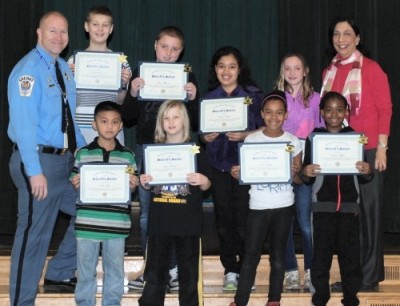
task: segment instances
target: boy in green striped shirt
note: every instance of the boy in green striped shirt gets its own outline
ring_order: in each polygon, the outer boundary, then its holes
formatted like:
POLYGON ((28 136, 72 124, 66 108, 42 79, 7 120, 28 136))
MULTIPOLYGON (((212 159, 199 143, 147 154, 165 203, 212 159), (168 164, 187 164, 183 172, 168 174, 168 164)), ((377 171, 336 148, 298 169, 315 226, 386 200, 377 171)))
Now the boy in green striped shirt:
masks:
MULTIPOLYGON (((75 291, 75 300, 77 305, 96 305, 97 284, 96 271, 101 243, 104 275, 103 276, 103 305, 119 305, 122 299, 124 291, 124 261, 125 239, 129 236, 131 227, 130 205, 116 204, 93 204, 87 205, 78 203, 75 230, 75 235, 77 239, 77 255, 78 279, 75 291)), ((120 144, 116 136, 123 126, 120 105, 110 101, 103 101, 96 106, 94 114, 93 129, 98 131, 98 136, 94 141, 77 152, 74 166, 71 176, 71 181, 75 188, 79 188, 80 184, 79 166, 83 163, 126 163, 134 169, 137 169, 133 152, 120 144)), ((129 178, 130 188, 135 189, 138 183, 138 178, 130 173, 129 178)))

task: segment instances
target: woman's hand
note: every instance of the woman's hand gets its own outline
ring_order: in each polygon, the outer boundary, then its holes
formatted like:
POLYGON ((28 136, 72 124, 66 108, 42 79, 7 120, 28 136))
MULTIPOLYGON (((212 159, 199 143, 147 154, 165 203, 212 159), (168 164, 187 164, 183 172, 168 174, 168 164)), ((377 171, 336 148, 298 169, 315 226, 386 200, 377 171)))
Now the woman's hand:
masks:
POLYGON ((387 148, 382 148, 378 146, 377 151, 376 149, 375 164, 375 169, 379 171, 379 172, 384 171, 386 170, 387 166, 387 148))

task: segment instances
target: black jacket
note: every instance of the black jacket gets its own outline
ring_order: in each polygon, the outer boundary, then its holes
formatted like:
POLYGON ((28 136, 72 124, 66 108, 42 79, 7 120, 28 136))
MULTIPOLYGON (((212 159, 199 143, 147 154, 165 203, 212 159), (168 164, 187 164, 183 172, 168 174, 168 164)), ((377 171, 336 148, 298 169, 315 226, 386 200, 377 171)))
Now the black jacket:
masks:
MULTIPOLYGON (((372 178, 373 174, 367 175, 319 175, 315 177, 307 177, 303 175, 303 171, 301 171, 301 177, 306 184, 313 184, 312 199, 313 212, 336 212, 336 211, 354 213, 359 211, 359 204, 360 200, 359 191, 359 183, 364 183, 370 181, 372 178), (340 195, 341 203, 338 211, 338 205, 339 193, 340 195)), ((306 142, 303 168, 312 163, 311 157, 312 147, 310 138, 307 138, 306 142)), ((324 128, 315 128, 312 133, 331 133, 324 128)), ((345 127, 338 133, 344 133, 355 132, 351 127, 345 127)))

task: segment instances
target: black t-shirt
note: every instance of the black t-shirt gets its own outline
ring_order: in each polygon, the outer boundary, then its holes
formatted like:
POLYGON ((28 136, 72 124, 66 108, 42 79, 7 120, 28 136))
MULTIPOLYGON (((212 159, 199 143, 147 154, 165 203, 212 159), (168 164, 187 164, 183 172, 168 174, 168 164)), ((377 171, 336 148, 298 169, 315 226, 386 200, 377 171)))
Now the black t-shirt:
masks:
MULTIPOLYGON (((154 133, 156 124, 156 120, 159 108, 164 101, 156 101, 138 100, 137 97, 132 97, 129 91, 129 89, 122 105, 122 117, 125 127, 137 126, 136 136, 138 144, 150 144, 154 143, 154 133)), ((194 73, 191 71, 188 75, 188 81, 194 84, 197 88, 196 98, 194 100, 185 102, 189 114, 191 129, 196 132, 198 128, 199 107, 198 100, 199 95, 198 90, 198 85, 194 73)), ((133 72, 130 82, 139 76, 139 72, 137 68, 133 72)))
MULTIPOLYGON (((187 183, 182 185, 172 185, 154 186, 151 190, 151 198, 148 223, 148 231, 149 235, 193 236, 200 236, 202 231, 202 215, 203 191, 197 186, 192 186, 187 183)), ((201 173, 210 179, 211 175, 206 153, 200 148, 200 153, 196 154, 197 168, 197 173, 201 173)))

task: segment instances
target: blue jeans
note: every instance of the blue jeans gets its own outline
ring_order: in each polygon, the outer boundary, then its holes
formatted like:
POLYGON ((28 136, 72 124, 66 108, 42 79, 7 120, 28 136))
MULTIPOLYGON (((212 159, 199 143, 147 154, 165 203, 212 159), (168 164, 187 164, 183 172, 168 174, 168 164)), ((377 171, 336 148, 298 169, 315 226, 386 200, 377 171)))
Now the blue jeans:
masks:
MULTIPOLYGON (((147 244, 147 226, 148 222, 149 210, 151 198, 151 191, 144 189, 139 183, 138 189, 138 193, 140 204, 140 216, 139 218, 141 234, 141 241, 143 256, 145 259, 147 244)), ((137 166, 137 171, 139 175, 142 173, 143 159, 143 146, 137 143, 135 150, 135 159, 137 166)), ((170 269, 177 265, 176 255, 176 251, 173 247, 170 259, 170 269)))
POLYGON ((102 244, 102 252, 103 280, 102 305, 113 306, 119 306, 123 297, 124 289, 124 260, 125 238, 115 238, 102 241, 98 241, 87 239, 77 238, 78 277, 78 281, 75 291, 75 300, 77 305, 82 306, 92 306, 96 305, 96 298, 97 284, 96 269, 99 256, 100 244, 102 244))
MULTIPOLYGON (((301 185, 293 184, 295 196, 295 204, 297 216, 298 223, 301 231, 302 236, 304 259, 304 270, 311 269, 313 248, 312 243, 311 216, 311 201, 312 185, 308 185, 304 184, 301 185)), ((291 271, 298 270, 298 266, 296 258, 293 235, 293 222, 289 234, 286 250, 286 271, 291 271)))
MULTIPOLYGON (((141 243, 142 247, 143 257, 145 257, 147 244, 147 226, 148 220, 149 210, 151 195, 150 191, 146 190, 139 183, 138 189, 138 193, 140 205, 140 217, 139 217, 141 236, 141 243)), ((143 160, 143 146, 137 143, 135 150, 135 159, 137 167, 137 170, 139 177, 142 172, 143 160)))

